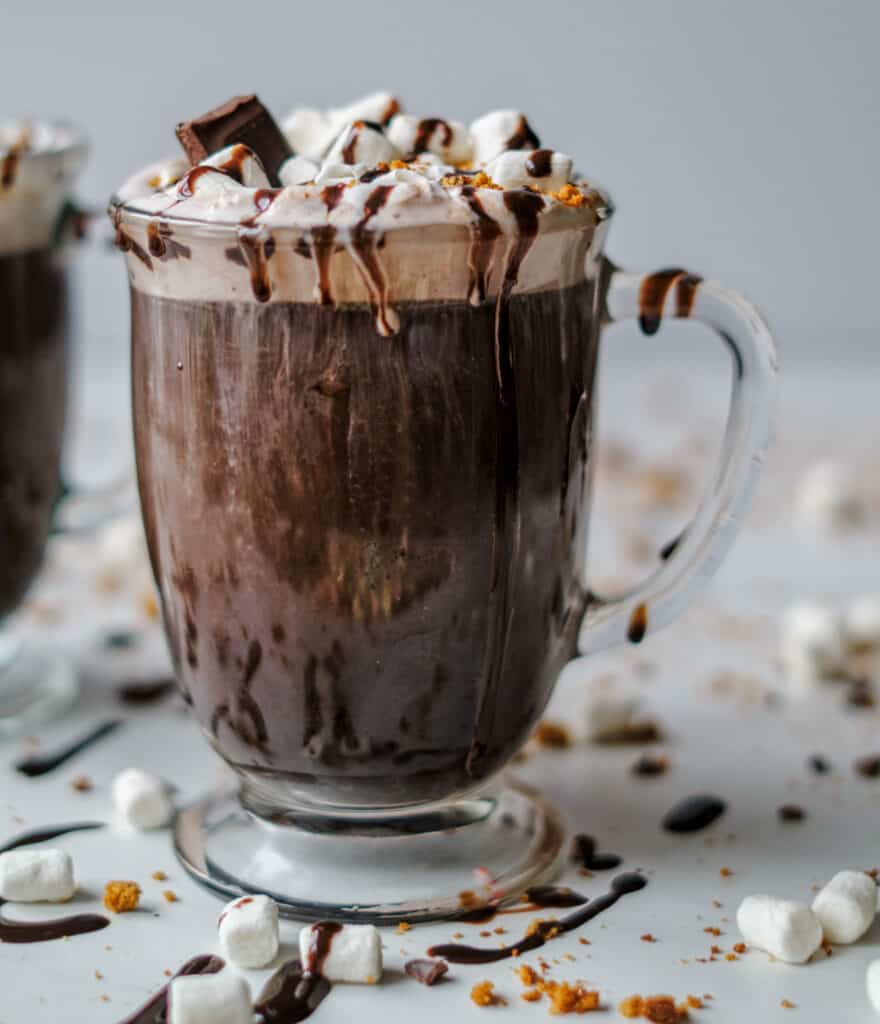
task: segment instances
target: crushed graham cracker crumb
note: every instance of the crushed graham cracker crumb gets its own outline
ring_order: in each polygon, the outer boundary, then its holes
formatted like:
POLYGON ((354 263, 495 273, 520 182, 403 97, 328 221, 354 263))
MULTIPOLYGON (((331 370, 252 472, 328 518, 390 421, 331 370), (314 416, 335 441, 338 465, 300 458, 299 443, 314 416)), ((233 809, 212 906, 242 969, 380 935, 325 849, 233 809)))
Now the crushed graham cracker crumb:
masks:
POLYGON ((397 159, 390 162, 390 169, 407 169, 407 162, 397 159))
POLYGON ((640 936, 641 941, 649 943, 653 943, 658 940, 650 933, 645 933, 640 936))
POLYGON ((484 1007, 499 1005, 506 1005, 506 999, 494 991, 494 983, 488 980, 485 980, 475 985, 471 988, 470 998, 477 1006, 484 1007))
POLYGON ((162 881, 166 880, 168 876, 163 870, 157 870, 152 873, 151 878, 157 881, 162 881))
POLYGON ((539 1001, 542 997, 542 992, 537 988, 532 988, 523 992, 520 998, 527 1002, 532 1002, 539 1001))
MULTIPOLYGON (((557 918, 550 918, 546 919, 540 918, 536 918, 531 921, 526 930, 526 937, 533 935, 541 929, 543 925, 556 922, 557 918)), ((559 927, 552 927, 547 930, 544 937, 549 939, 554 937, 559 934, 559 927)))
POLYGON ((700 1009, 704 1007, 704 1001, 699 997, 695 995, 689 994, 686 999, 688 1007, 694 1009, 700 1009))
POLYGON ((173 903, 178 901, 178 897, 173 890, 168 889, 163 891, 163 897, 167 903, 173 903))
POLYGON ((747 948, 746 944, 742 942, 737 942, 733 947, 733 951, 738 954, 742 954, 746 952, 747 948))
POLYGON ((532 967, 526 964, 521 964, 516 969, 516 973, 524 986, 532 986, 536 984, 538 976, 532 967))
POLYGON ((71 780, 71 788, 78 792, 90 792, 93 788, 93 784, 91 779, 85 775, 80 775, 71 780))
POLYGON ((95 970, 94 975, 94 977, 98 980, 103 980, 104 976, 100 970, 95 970))
POLYGON ((670 1024, 687 1019, 687 1009, 676 1005, 672 996, 665 995, 645 997, 642 1013, 644 1018, 656 1024, 670 1024))
POLYGON ((566 726, 560 723, 545 719, 539 722, 533 734, 533 739, 542 747, 557 749, 568 748, 571 744, 571 739, 569 731, 566 726))
POLYGON ((586 205, 587 201, 586 196, 575 186, 571 184, 566 184, 561 189, 556 192, 551 193, 551 197, 564 204, 571 207, 576 208, 586 205))
POLYGON ((403 934, 411 930, 412 926, 409 922, 405 921, 400 921, 397 926, 396 931, 397 934, 403 934))
POLYGON ((726 866, 720 868, 719 873, 721 877, 725 878, 733 876, 734 873, 732 869, 726 866))
POLYGON ((708 926, 703 929, 705 933, 710 934, 716 937, 720 936, 722 933, 720 928, 713 926, 708 926))
POLYGON ((724 957, 726 961, 734 961, 738 959, 735 953, 729 952, 724 957))
POLYGON ((114 913, 131 912, 137 908, 141 893, 140 887, 133 881, 116 880, 106 883, 104 891, 103 901, 105 908, 114 913))
POLYGON ((796 1008, 794 1003, 785 998, 783 998, 780 1003, 781 1007, 787 1009, 791 1009, 796 1008))
POLYGON ((634 995, 628 997, 619 1003, 618 1008, 619 1013, 624 1017, 628 1019, 634 1019, 642 1016, 643 1002, 642 996, 634 995))

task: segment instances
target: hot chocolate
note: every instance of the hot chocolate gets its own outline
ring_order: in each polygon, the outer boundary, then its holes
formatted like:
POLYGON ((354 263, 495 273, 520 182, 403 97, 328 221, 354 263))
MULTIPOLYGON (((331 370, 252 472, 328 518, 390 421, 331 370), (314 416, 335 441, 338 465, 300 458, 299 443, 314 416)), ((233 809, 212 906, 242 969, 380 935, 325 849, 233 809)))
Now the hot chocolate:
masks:
POLYGON ((357 119, 341 128, 337 163, 284 154, 275 129, 267 135, 268 177, 289 181, 298 160, 315 182, 271 189, 257 154, 233 134, 247 121, 250 145, 260 148, 265 115, 253 97, 242 97, 177 130, 183 143, 204 161, 193 170, 154 170, 153 179, 181 178, 152 195, 133 196, 139 177, 127 185, 113 215, 132 275, 134 410, 138 467, 145 522, 179 680, 211 742, 242 775, 249 805, 265 809, 296 801, 369 807, 419 804, 474 789, 502 767, 529 734, 565 661, 572 657, 586 596, 579 575, 584 542, 583 493, 589 470, 590 404, 598 334, 597 259, 588 261, 603 218, 601 194, 567 182, 571 161, 546 149, 531 152, 517 172, 533 184, 502 188, 483 169, 443 164, 443 148, 470 146, 465 129, 453 122, 357 119), (226 149, 204 157, 205 137, 226 149), (371 168, 350 166, 359 157, 378 160, 371 168))

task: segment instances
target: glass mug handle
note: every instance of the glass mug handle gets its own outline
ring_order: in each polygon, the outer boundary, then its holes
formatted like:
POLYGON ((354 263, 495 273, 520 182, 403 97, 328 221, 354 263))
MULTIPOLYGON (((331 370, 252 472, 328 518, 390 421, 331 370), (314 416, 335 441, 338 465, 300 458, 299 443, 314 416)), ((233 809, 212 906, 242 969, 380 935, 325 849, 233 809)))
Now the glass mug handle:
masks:
POLYGON ((579 638, 580 653, 587 654, 627 641, 637 644, 650 632, 671 623, 687 608, 702 584, 711 577, 729 550, 751 498, 770 438, 777 385, 778 363, 775 344, 768 327, 754 306, 739 294, 712 280, 706 281, 677 268, 649 274, 626 272, 608 264, 606 303, 607 323, 637 319, 645 335, 657 333, 668 302, 672 316, 692 319, 711 327, 732 356, 733 379, 729 412, 718 465, 706 494, 689 525, 662 553, 663 562, 644 582, 616 597, 600 597, 591 591, 579 638))

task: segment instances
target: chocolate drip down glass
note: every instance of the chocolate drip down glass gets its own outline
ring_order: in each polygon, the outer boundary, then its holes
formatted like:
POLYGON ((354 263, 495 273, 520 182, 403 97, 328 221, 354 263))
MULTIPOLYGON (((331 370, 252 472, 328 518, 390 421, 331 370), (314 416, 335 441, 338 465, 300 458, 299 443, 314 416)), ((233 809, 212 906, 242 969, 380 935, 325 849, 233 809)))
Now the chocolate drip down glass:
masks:
POLYGON ((485 222, 352 230, 347 237, 316 227, 233 225, 154 216, 117 202, 112 211, 131 279, 134 417, 139 484, 148 540, 179 684, 208 740, 235 772, 237 786, 181 811, 174 831, 178 853, 192 874, 221 893, 268 892, 294 917, 385 921, 456 916, 468 891, 480 901, 504 901, 552 872, 563 840, 554 809, 506 778, 503 770, 533 730, 565 662, 582 652, 641 636, 676 616, 730 545, 767 441, 775 372, 773 343, 753 307, 720 286, 677 271, 645 276, 618 271, 602 255, 612 207, 602 193, 592 195, 592 216, 539 230, 532 192, 504 193, 517 228, 509 235, 485 222), (722 462, 709 494, 674 552, 640 588, 611 601, 591 593, 585 572, 597 350, 603 324, 635 316, 653 333, 664 311, 712 326, 734 356, 734 390, 722 462))

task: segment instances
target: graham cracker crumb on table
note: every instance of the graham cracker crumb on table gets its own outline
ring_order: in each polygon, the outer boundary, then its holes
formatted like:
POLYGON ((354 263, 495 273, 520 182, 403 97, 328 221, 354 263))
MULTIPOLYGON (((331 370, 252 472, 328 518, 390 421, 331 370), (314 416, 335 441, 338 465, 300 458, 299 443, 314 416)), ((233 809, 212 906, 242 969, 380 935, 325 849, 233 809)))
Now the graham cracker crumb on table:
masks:
POLYGON ((94 975, 94 976, 97 980, 101 980, 105 977, 104 976, 100 970, 95 970, 94 975))
POLYGON ((780 1004, 782 1008, 789 1009, 796 1008, 795 1004, 788 1000, 787 998, 782 999, 780 1004))
POLYGON ((166 880, 168 876, 163 870, 157 870, 152 873, 151 878, 157 881, 162 881, 166 880))
POLYGON ((658 940, 650 933, 645 933, 640 936, 641 941, 649 943, 654 943, 658 940))
POLYGON ((713 926, 708 926, 703 929, 705 933, 710 934, 716 937, 720 936, 722 933, 720 928, 713 926))
POLYGON ((539 1001, 542 997, 542 992, 537 988, 532 988, 525 991, 521 994, 521 999, 527 1002, 532 1002, 539 1001))
POLYGON ((564 749, 571 745, 570 733, 564 724, 545 719, 538 722, 532 738, 542 747, 554 749, 564 749))
POLYGON ((700 1009, 704 1007, 704 1001, 699 997, 695 995, 689 994, 686 1000, 688 1007, 695 1009, 700 1009))
POLYGON ((71 785, 72 789, 78 792, 90 792, 93 788, 93 784, 90 778, 84 775, 80 775, 71 780, 71 785))
POLYGON ((634 1019, 640 1017, 642 1013, 643 1003, 642 997, 638 995, 634 995, 626 998, 618 1004, 618 1010, 621 1015, 628 1019, 634 1019))
POLYGON ((121 913, 133 911, 137 908, 141 893, 140 887, 133 881, 114 880, 107 883, 105 887, 103 901, 105 907, 113 913, 121 913))
POLYGON ((618 1006, 619 1014, 628 1019, 642 1018, 657 1024, 678 1024, 689 1019, 688 1007, 698 1008, 694 1002, 700 1002, 697 996, 689 996, 687 1002, 677 1006, 673 997, 668 995, 659 995, 643 997, 639 995, 633 995, 623 1000, 618 1006))
POLYGON ((494 992, 494 983, 488 980, 485 980, 473 986, 470 995, 471 999, 476 1005, 481 1007, 498 1006, 506 1005, 506 999, 502 996, 494 992))
POLYGON ((738 954, 742 954, 746 952, 747 948, 746 944, 742 942, 737 942, 733 947, 733 951, 738 954))
POLYGON ((720 868, 719 873, 721 877, 725 878, 733 876, 734 873, 732 869, 726 866, 720 868))
POLYGON ((400 921, 397 926, 396 931, 397 934, 403 934, 409 931, 412 927, 410 923, 405 921, 400 921))
POLYGON ((168 889, 163 891, 163 896, 166 902, 173 903, 178 901, 178 897, 173 890, 168 889))

